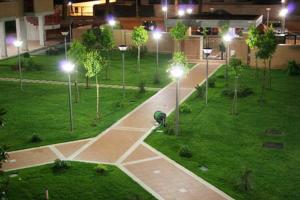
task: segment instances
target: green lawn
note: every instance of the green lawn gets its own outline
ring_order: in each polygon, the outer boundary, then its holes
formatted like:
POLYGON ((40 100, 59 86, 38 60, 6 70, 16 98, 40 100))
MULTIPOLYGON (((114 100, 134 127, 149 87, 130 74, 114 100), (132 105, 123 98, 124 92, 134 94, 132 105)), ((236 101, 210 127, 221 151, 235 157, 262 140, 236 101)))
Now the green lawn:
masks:
MULTIPOLYGON (((266 102, 262 103, 258 102, 261 82, 254 79, 254 70, 245 69, 241 78, 241 86, 250 87, 254 90, 255 94, 238 100, 238 115, 234 116, 230 114, 232 99, 221 95, 224 85, 224 79, 217 77, 216 88, 209 88, 209 104, 205 106, 204 101, 193 95, 185 102, 192 107, 192 113, 182 113, 180 117, 182 130, 180 136, 168 135, 157 132, 152 133, 145 141, 151 145, 206 180, 237 199, 260 199, 264 200, 271 199, 277 200, 281 199, 300 200, 300 147, 300 122, 300 77, 289 77, 282 71, 273 71, 273 88, 266 91, 266 102), (251 179, 253 189, 249 192, 245 192, 237 187, 242 171, 246 168, 252 170, 251 179), (188 145, 193 153, 192 158, 182 158, 177 154, 181 145, 188 145), (264 142, 281 142, 285 145, 283 149, 267 149, 262 146, 264 142), (285 135, 277 136, 264 134, 265 129, 274 128, 283 131, 285 135), (199 169, 203 165, 209 169, 205 172, 199 169)), ((221 68, 216 74, 225 74, 221 68)), ((173 121, 173 115, 168 120, 173 121)))
POLYGON ((0 145, 5 144, 9 146, 9 151, 19 149, 80 139, 95 136, 110 126, 119 119, 155 93, 153 92, 148 92, 141 94, 134 90, 126 90, 127 99, 121 107, 119 102, 122 98, 122 90, 118 89, 110 89, 100 88, 100 113, 102 118, 99 121, 95 120, 96 116, 96 89, 92 88, 88 89, 80 88, 80 103, 73 103, 75 131, 71 134, 69 130, 69 115, 67 86, 61 85, 46 85, 28 84, 24 83, 24 92, 20 92, 18 83, 4 82, 0 82, 0 106, 7 110, 5 117, 7 123, 5 127, 0 129, 0 145), (33 134, 38 134, 44 140, 36 144, 29 141, 33 134))
MULTIPOLYGON (((141 71, 142 72, 138 73, 136 62, 136 54, 130 51, 125 54, 125 81, 127 85, 138 86, 142 79, 148 87, 162 87, 168 84, 171 80, 168 73, 167 74, 168 63, 171 58, 171 54, 159 54, 159 62, 160 64, 158 70, 161 80, 160 84, 154 84, 154 79, 156 64, 156 54, 148 53, 141 57, 141 71)), ((28 71, 24 70, 23 74, 23 78, 30 79, 55 80, 62 81, 66 81, 65 73, 61 71, 59 67, 59 62, 64 59, 64 55, 53 56, 45 55, 32 55, 34 62, 43 68, 39 71, 28 71)), ((106 84, 111 84, 122 85, 122 72, 121 55, 119 51, 114 51, 110 53, 111 62, 109 74, 109 79, 106 79, 106 74, 104 69, 101 73, 101 83, 106 84)), ((19 77, 18 71, 11 69, 11 66, 17 63, 17 58, 12 58, 0 61, 0 77, 19 77)), ((79 82, 85 82, 85 71, 81 67, 79 75, 79 82)))
POLYGON ((48 165, 15 171, 8 174, 18 173, 18 177, 10 178, 8 194, 8 199, 13 200, 22 200, 45 199, 45 188, 48 188, 49 192, 49 199, 54 200, 106 200, 110 199, 117 200, 133 200, 137 199, 144 200, 156 199, 147 192, 120 170, 116 167, 112 166, 107 166, 109 171, 103 175, 99 174, 94 170, 95 164, 72 162, 72 167, 64 172, 53 172, 52 165, 48 165))

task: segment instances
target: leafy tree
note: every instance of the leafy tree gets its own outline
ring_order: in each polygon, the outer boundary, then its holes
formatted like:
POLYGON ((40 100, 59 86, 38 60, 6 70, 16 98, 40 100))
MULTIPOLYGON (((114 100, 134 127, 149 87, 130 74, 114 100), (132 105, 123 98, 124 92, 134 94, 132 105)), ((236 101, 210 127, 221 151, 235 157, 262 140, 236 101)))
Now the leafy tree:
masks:
POLYGON ((3 127, 4 127, 6 120, 4 119, 4 115, 7 113, 5 109, 4 108, 0 108, 0 128, 3 127))
POLYGON ((177 51, 179 52, 174 52, 171 62, 171 65, 181 65, 186 68, 188 67, 188 62, 187 58, 183 52, 177 51))
POLYGON ((85 46, 88 51, 92 50, 93 49, 97 46, 97 38, 93 30, 91 29, 89 30, 88 30, 84 33, 82 35, 82 42, 84 46, 85 46))
MULTIPOLYGON (((272 28, 268 28, 265 32, 260 38, 258 45, 257 57, 263 60, 264 64, 262 87, 261 97, 260 100, 263 101, 264 101, 264 95, 266 84, 266 77, 267 61, 271 59, 276 49, 276 43, 275 36, 274 32, 272 28)), ((271 62, 269 62, 269 76, 271 72, 270 67, 271 62)), ((269 77, 271 80, 270 76, 269 77)))
POLYGON ((186 34, 188 27, 187 27, 181 22, 177 22, 175 26, 170 30, 170 34, 173 39, 177 41, 178 49, 179 51, 180 49, 180 41, 186 38, 186 34))
POLYGON ((3 145, 1 145, 0 148, 0 170, 2 167, 3 162, 5 162, 8 158, 9 156, 7 152, 8 148, 7 146, 3 145))
POLYGON ((83 65, 83 61, 86 53, 86 47, 83 45, 78 41, 75 41, 71 43, 70 48, 68 51, 68 55, 69 57, 74 63, 76 67, 75 68, 75 78, 76 96, 76 102, 79 102, 79 94, 78 77, 78 66, 82 66, 83 65))
POLYGON ((255 52, 256 50, 255 57, 255 67, 256 71, 255 75, 257 79, 258 77, 258 57, 257 52, 258 44, 260 39, 260 35, 258 30, 255 26, 251 26, 249 29, 248 34, 248 39, 247 37, 246 42, 250 49, 254 50, 255 52))
POLYGON ((87 71, 86 76, 92 78, 90 77, 95 77, 96 85, 96 95, 97 93, 96 100, 96 116, 98 120, 100 118, 99 109, 99 86, 98 77, 100 72, 106 64, 106 60, 102 57, 98 51, 91 51, 87 53, 83 63, 87 71))
POLYGON ((132 40, 134 44, 138 49, 138 54, 137 58, 138 70, 140 73, 140 47, 146 44, 146 43, 148 39, 148 34, 146 30, 145 30, 143 26, 138 26, 140 27, 135 27, 132 33, 132 40))
MULTIPOLYGON (((106 53, 106 59, 109 63, 110 57, 109 59, 109 52, 114 48, 115 44, 114 38, 113 36, 113 32, 111 27, 106 25, 106 26, 101 27, 100 42, 99 40, 101 49, 105 51, 106 53)), ((110 66, 108 62, 106 66, 106 79, 108 79, 109 67, 110 66)))
POLYGON ((242 66, 242 61, 234 56, 232 57, 231 57, 229 62, 229 66, 232 67, 235 73, 235 77, 234 90, 234 95, 232 107, 232 114, 237 114, 237 108, 238 88, 238 81, 240 77, 242 66))

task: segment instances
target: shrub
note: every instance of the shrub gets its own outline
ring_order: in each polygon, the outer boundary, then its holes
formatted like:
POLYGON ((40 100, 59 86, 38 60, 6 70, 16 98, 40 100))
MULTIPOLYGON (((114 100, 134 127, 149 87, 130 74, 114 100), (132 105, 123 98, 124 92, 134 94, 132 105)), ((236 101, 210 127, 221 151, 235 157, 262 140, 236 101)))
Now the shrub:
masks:
POLYGON ((161 81, 160 78, 159 74, 155 74, 154 76, 154 80, 153 83, 156 84, 160 84, 161 81))
POLYGON ((22 68, 24 68, 29 71, 35 71, 33 70, 39 71, 41 70, 41 66, 35 63, 33 59, 30 57, 28 58, 24 58, 21 62, 22 68))
POLYGON ((6 161, 7 160, 9 156, 7 152, 8 148, 6 145, 2 145, 1 147, 0 145, 0 169, 2 167, 2 163, 6 161))
POLYGON ((5 197, 7 197, 6 193, 7 193, 9 185, 9 179, 8 177, 4 175, 0 175, 0 199, 8 199, 5 197))
POLYGON ((295 60, 290 60, 292 61, 288 61, 287 72, 288 75, 291 76, 300 75, 300 67, 296 62, 295 60))
MULTIPOLYGON (((238 97, 246 97, 254 94, 253 90, 251 88, 245 87, 247 88, 239 88, 237 93, 238 97)), ((222 95, 228 97, 233 98, 234 96, 234 89, 232 88, 227 88, 223 90, 222 91, 222 95)))
POLYGON ((145 86, 145 82, 144 81, 140 81, 139 86, 138 84, 139 88, 139 93, 145 93, 146 91, 145 86))
POLYGON ((245 169, 242 173, 240 177, 240 179, 238 183, 238 188, 243 191, 245 192, 249 192, 252 188, 251 179, 252 170, 248 169, 245 169))
POLYGON ((191 113, 192 111, 191 107, 189 107, 191 106, 185 103, 182 104, 182 106, 181 104, 179 109, 181 113, 191 113))
POLYGON ((33 134, 30 140, 32 143, 37 143, 42 141, 41 137, 39 135, 35 134, 33 134))
POLYGON ((108 172, 108 170, 107 166, 106 166, 102 164, 99 164, 94 168, 97 173, 102 174, 106 174, 104 173, 108 172))
POLYGON ((197 97, 202 98, 204 97, 205 93, 205 89, 203 85, 196 85, 195 90, 196 88, 196 91, 197 97))
POLYGON ((29 52, 25 52, 23 55, 24 58, 30 58, 30 53, 29 52))
POLYGON ((58 159, 57 158, 54 162, 53 169, 55 171, 63 171, 68 169, 71 168, 71 163, 67 161, 58 159))
POLYGON ((183 145, 180 147, 179 154, 181 157, 184 157, 188 158, 192 157, 192 153, 188 145, 183 145))
POLYGON ((208 79, 208 85, 210 88, 214 88, 215 86, 216 78, 212 77, 208 79))

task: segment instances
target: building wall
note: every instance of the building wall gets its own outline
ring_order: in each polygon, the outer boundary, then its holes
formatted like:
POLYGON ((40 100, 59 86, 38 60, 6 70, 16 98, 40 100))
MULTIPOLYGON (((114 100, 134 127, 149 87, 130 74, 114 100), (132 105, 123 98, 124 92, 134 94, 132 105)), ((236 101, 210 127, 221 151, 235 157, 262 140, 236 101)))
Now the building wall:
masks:
POLYGON ((0 2, 0 18, 17 17, 22 16, 23 14, 23 1, 21 0, 15 0, 17 1, 4 2, 0 2))
POLYGON ((49 12, 53 12, 54 8, 53 0, 34 0, 34 12, 37 13, 49 12))

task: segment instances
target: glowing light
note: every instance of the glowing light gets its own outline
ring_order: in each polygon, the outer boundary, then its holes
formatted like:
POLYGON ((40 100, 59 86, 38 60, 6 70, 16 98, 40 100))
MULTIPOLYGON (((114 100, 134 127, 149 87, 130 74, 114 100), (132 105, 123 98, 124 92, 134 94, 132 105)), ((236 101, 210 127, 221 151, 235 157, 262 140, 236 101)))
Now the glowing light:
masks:
POLYGON ((153 33, 153 37, 155 40, 159 40, 160 39, 162 35, 160 31, 154 31, 153 33))
POLYGON ((180 65, 176 65, 172 67, 170 71, 172 77, 177 78, 179 78, 183 76, 184 72, 183 67, 180 65))
POLYGON ((281 9, 281 11, 279 13, 280 18, 281 17, 285 17, 288 13, 288 9, 286 8, 285 8, 281 9))
POLYGON ((112 18, 108 20, 108 24, 111 26, 115 26, 116 24, 116 20, 112 18))
POLYGON ((162 6, 162 10, 163 12, 167 12, 168 11, 168 7, 166 6, 162 6))
POLYGON ((178 10, 178 15, 181 17, 185 15, 185 11, 183 10, 178 10))
POLYGON ((74 70, 75 66, 73 63, 67 61, 63 61, 61 65, 62 70, 68 73, 72 72, 74 70))
POLYGON ((192 14, 193 10, 192 8, 188 8, 186 12, 189 14, 192 14))
POLYGON ((23 42, 19 40, 15 40, 13 43, 15 47, 21 47, 23 43, 23 42))
POLYGON ((223 36, 223 40, 226 42, 231 42, 233 38, 233 36, 231 34, 227 33, 223 36))

